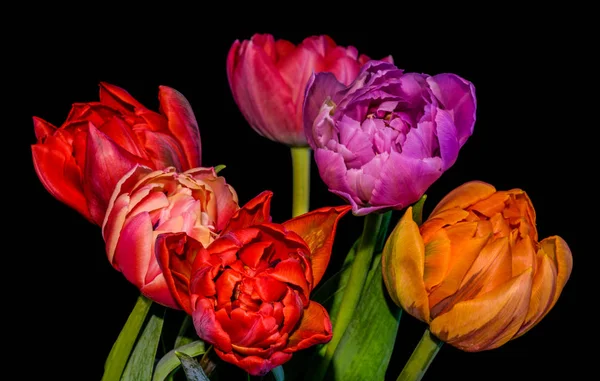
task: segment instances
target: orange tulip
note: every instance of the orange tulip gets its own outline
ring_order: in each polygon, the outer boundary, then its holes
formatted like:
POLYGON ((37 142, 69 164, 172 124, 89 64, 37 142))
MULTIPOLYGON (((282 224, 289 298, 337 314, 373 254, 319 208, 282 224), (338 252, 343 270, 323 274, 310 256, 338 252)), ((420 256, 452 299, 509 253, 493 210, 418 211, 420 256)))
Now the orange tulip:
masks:
POLYGON ((555 305, 572 271, 572 254, 566 242, 557 235, 538 241, 534 207, 524 190, 497 191, 492 185, 476 181, 466 183, 449 193, 435 208, 427 220, 419 228, 412 218, 412 207, 408 209, 388 239, 384 248, 382 265, 385 284, 393 301, 415 317, 429 324, 431 332, 443 341, 463 350, 471 352, 496 348, 525 333, 541 320, 555 305))

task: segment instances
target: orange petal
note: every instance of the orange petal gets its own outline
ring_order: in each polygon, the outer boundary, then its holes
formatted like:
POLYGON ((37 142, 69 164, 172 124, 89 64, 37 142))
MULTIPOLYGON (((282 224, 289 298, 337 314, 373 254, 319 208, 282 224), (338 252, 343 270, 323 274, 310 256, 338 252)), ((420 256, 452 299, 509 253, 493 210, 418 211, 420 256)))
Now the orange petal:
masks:
POLYGON ((550 304, 546 313, 554 306, 571 274, 573 265, 573 261, 572 254, 568 245, 560 236, 551 236, 541 241, 540 244, 541 250, 552 259, 557 269, 556 286, 552 301, 550 304))
POLYGON ((232 230, 241 229, 265 222, 271 222, 270 209, 270 204, 273 193, 270 191, 263 191, 239 209, 233 215, 226 226, 221 233, 221 236, 232 230))
POLYGON ((288 345, 284 352, 289 353, 304 349, 317 344, 328 343, 332 337, 332 325, 328 314, 324 307, 316 302, 312 301, 304 311, 299 325, 290 336, 288 341, 288 345))
POLYGON ((311 252, 310 259, 313 272, 313 287, 318 284, 325 272, 330 259, 337 224, 340 218, 352 208, 348 205, 335 207, 325 207, 304 214, 287 221, 282 224, 285 228, 298 234, 306 243, 311 252))
POLYGON ((538 260, 537 271, 534 275, 529 308, 525 320, 522 326, 514 338, 521 336, 538 323, 549 309, 548 308, 551 302, 555 292, 556 270, 551 259, 540 251, 538 254, 538 260))
POLYGON ((498 213, 502 212, 505 207, 505 202, 511 197, 504 191, 498 191, 491 195, 491 196, 479 201, 471 206, 469 209, 474 210, 487 217, 491 217, 498 213))
POLYGON ((393 301, 413 316, 423 321, 428 322, 430 318, 429 303, 423 278, 425 262, 425 247, 417 225, 412 219, 412 207, 408 207, 404 215, 400 220, 386 241, 382 255, 382 264, 383 278, 388 291, 393 301))
POLYGON ((479 296, 474 299, 457 303, 450 311, 435 318, 430 325, 431 332, 444 341, 462 350, 472 352, 491 349, 501 346, 512 338, 521 325, 527 312, 532 281, 532 271, 529 269, 490 292, 479 296))
POLYGON ((426 288, 429 292, 434 287, 441 283, 448 270, 451 253, 451 243, 445 231, 446 230, 439 230, 433 235, 432 235, 425 245, 425 255, 424 280, 426 288))
POLYGON ((526 236, 522 239, 518 239, 514 245, 511 249, 512 253, 512 275, 515 276, 521 273, 525 270, 531 267, 535 272, 536 268, 535 264, 536 258, 536 252, 532 241, 529 236, 526 236))
POLYGON ((490 184, 479 181, 470 181, 456 188, 449 193, 439 202, 430 215, 429 219, 442 211, 456 207, 463 209, 475 203, 492 195, 497 190, 490 184))
POLYGON ((432 291, 429 297, 429 305, 433 307, 442 300, 455 293, 458 289, 465 275, 481 251, 490 239, 490 235, 482 237, 473 236, 478 230, 479 223, 473 222, 471 223, 463 223, 447 228, 446 232, 451 243, 451 255, 448 270, 443 281, 432 291))
POLYGON ((463 278, 458 289, 455 293, 441 301, 431 308, 433 317, 443 314, 449 310, 457 303, 475 298, 479 295, 483 294, 495 288, 500 284, 504 283, 510 279, 512 270, 510 252, 507 238, 500 238, 491 241, 482 249, 463 278))

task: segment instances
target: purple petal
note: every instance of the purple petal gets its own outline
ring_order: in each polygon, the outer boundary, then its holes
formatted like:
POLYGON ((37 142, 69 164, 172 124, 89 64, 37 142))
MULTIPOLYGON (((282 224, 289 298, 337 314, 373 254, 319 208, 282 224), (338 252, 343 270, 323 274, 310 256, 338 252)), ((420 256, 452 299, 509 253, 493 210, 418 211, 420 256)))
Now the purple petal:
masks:
POLYGON ((402 154, 410 158, 421 159, 430 158, 434 156, 434 153, 437 147, 437 139, 435 135, 435 123, 431 121, 421 121, 418 125, 418 127, 410 129, 402 146, 402 154))
POLYGON ((473 132, 474 125, 476 118, 476 104, 475 89, 472 83, 454 74, 440 74, 429 78, 428 77, 427 81, 433 93, 442 104, 446 110, 450 110, 454 117, 454 122, 458 135, 458 140, 461 147, 473 132))
POLYGON ((443 163, 442 167, 444 171, 446 170, 455 163, 460 148, 457 136, 456 128, 450 112, 438 109, 435 116, 435 120, 441 158, 443 163))
POLYGON ((344 85, 338 81, 332 73, 325 72, 311 75, 306 87, 303 114, 303 123, 307 141, 314 150, 316 146, 313 137, 313 125, 321 110, 323 103, 329 98, 336 104, 339 100, 339 95, 335 95, 344 88, 344 85))
POLYGON ((442 162, 440 158, 431 158, 419 159, 395 152, 392 152, 389 158, 384 165, 381 171, 380 177, 375 186, 371 200, 371 205, 395 206, 395 209, 400 209, 415 202, 423 195, 430 185, 440 177, 442 173, 442 162))
POLYGON ((352 199, 355 202, 360 202, 360 200, 355 193, 351 189, 347 181, 347 169, 341 154, 324 149, 315 149, 315 153, 314 157, 322 179, 328 187, 330 191, 337 191, 348 195, 348 202, 352 203, 352 199))

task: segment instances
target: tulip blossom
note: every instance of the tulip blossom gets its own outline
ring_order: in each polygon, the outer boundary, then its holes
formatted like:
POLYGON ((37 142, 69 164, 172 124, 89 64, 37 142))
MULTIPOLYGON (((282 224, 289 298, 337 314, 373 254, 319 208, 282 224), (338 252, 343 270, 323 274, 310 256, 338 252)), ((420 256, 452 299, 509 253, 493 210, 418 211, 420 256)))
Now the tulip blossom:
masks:
POLYGON ((115 269, 121 271, 128 280, 140 289, 141 293, 156 302, 172 308, 179 308, 169 291, 155 255, 155 241, 157 236, 162 233, 184 232, 204 246, 208 246, 225 226, 232 215, 239 209, 237 195, 234 189, 226 183, 224 178, 216 175, 213 168, 195 168, 179 174, 172 166, 162 170, 153 171, 146 167, 136 166, 119 181, 111 198, 102 228, 108 259, 115 269))
MULTIPOLYGON (((346 48, 339 46, 329 37, 324 35, 307 37, 297 46, 286 40, 274 40, 274 36, 267 34, 256 34, 249 40, 235 41, 230 49, 227 59, 227 74, 233 97, 245 118, 253 129, 263 137, 292 146, 307 146, 302 120, 302 111, 306 84, 313 72, 331 72, 342 84, 349 84, 354 80, 360 68, 369 58, 363 54, 359 55, 356 48, 350 46, 346 48)), ((390 56, 384 60, 393 61, 390 56)))
POLYGON ((216 240, 206 247, 188 234, 162 234, 158 236, 156 253, 168 285, 179 306, 192 316, 194 325, 199 337, 212 345, 220 358, 238 366, 253 375, 262 375, 289 360, 294 352, 316 344, 328 342, 332 336, 332 326, 327 312, 324 307, 310 299, 310 294, 325 272, 329 259, 338 220, 349 210, 348 206, 321 208, 299 216, 282 224, 272 223, 269 215, 271 192, 264 192, 238 210, 216 240))
POLYGON ((382 266, 385 284, 393 300, 410 314, 429 324, 431 332, 440 339, 464 351, 480 351, 496 348, 525 333, 541 320, 555 305, 572 271, 572 255, 566 242, 556 235, 538 241, 534 208, 526 193, 519 189, 499 191, 487 183, 474 181, 465 184, 452 191, 438 204, 429 217, 419 228, 413 220, 410 206, 389 238, 383 252, 382 266))
POLYGON ((101 225, 111 195, 119 179, 138 163, 153 169, 160 169, 171 166, 182 171, 200 166, 201 150, 199 130, 193 111, 184 96, 175 90, 165 86, 159 86, 160 113, 147 109, 122 88, 106 83, 100 83, 100 101, 74 104, 65 122, 58 128, 44 120, 34 117, 34 127, 37 143, 32 146, 34 167, 43 185, 55 198, 73 208, 95 224, 101 225))
POLYGON ((328 73, 319 73, 312 76, 307 87, 304 114, 305 131, 322 179, 332 193, 337 194, 351 204, 354 215, 363 215, 377 211, 381 212, 392 209, 399 210, 417 201, 434 181, 456 162, 459 151, 473 132, 476 109, 475 91, 471 83, 454 74, 429 75, 403 72, 392 64, 379 61, 371 61, 364 65, 355 81, 347 86, 328 73))

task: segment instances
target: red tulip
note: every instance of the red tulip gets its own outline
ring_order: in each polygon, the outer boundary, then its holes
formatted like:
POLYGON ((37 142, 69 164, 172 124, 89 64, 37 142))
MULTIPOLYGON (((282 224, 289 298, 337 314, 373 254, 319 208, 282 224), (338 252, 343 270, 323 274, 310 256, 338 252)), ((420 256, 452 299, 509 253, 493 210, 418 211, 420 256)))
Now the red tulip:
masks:
MULTIPOLYGON (((302 113, 306 85, 313 72, 332 72, 340 83, 348 85, 355 79, 361 66, 371 59, 365 55, 359 55, 356 48, 350 46, 346 48, 339 46, 329 37, 324 35, 308 37, 297 46, 286 40, 275 40, 271 34, 254 34, 251 39, 241 42, 236 40, 230 49, 227 59, 227 74, 234 99, 247 121, 256 132, 274 141, 293 146, 308 146, 304 132, 302 113)), ((384 60, 392 63, 392 57, 388 56, 384 60)))
POLYGON ((213 345, 216 352, 221 358, 242 368, 252 375, 262 375, 289 360, 294 352, 316 344, 328 342, 332 336, 332 326, 326 310, 319 304, 310 300, 310 293, 323 276, 328 263, 338 220, 349 211, 350 206, 328 207, 315 210, 280 224, 270 222, 269 209, 271 192, 264 192, 238 210, 220 236, 207 247, 184 233, 158 235, 156 253, 167 283, 176 301, 192 318, 199 337, 213 345))
POLYGON ((159 87, 160 114, 147 109, 122 88, 105 83, 100 83, 100 102, 74 103, 65 123, 58 128, 43 119, 34 117, 34 128, 38 143, 32 145, 33 163, 39 178, 45 187, 54 197, 76 210, 93 223, 101 225, 111 195, 118 180, 138 163, 156 170, 171 166, 181 171, 201 166, 201 152, 200 135, 193 111, 185 97, 174 89, 164 86, 159 87))
POLYGON ((119 271, 147 297, 160 304, 173 308, 179 308, 170 293, 156 259, 154 250, 156 237, 162 233, 184 232, 206 247, 215 239, 235 212, 239 209, 237 195, 234 189, 226 183, 223 177, 217 176, 213 168, 195 168, 182 173, 177 173, 173 167, 155 171, 137 165, 118 182, 109 203, 102 229, 108 258, 113 267, 119 271))

